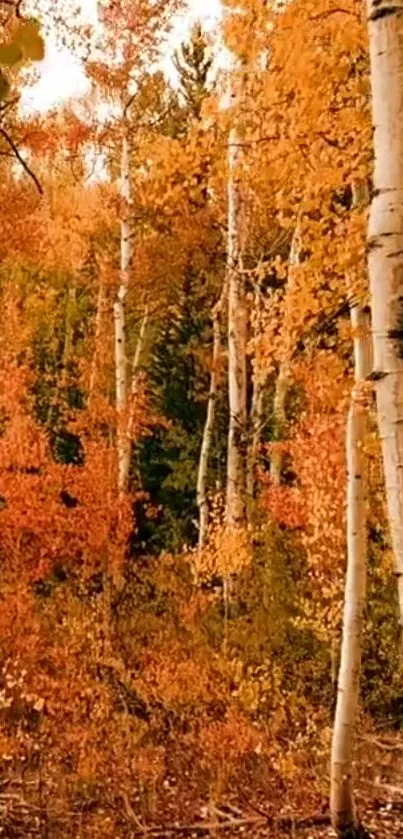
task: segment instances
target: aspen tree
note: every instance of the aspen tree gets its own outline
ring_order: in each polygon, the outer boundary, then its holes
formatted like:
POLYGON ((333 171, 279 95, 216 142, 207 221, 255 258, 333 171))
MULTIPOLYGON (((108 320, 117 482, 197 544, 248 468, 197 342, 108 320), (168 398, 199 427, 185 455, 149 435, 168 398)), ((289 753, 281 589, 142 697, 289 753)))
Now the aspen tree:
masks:
POLYGON ((403 199, 403 0, 367 0, 370 53, 375 164, 374 169, 374 189, 368 229, 369 255, 368 259, 370 284, 374 353, 374 378, 376 382, 378 421, 382 445, 388 515, 398 588, 400 619, 403 626, 403 199))
MULTIPOLYGON (((358 823, 355 809, 352 770, 353 766, 353 743, 358 710, 363 622, 366 590, 367 534, 367 461, 365 447, 369 408, 367 379, 372 369, 372 351, 369 312, 361 303, 352 302, 349 306, 354 348, 354 382, 351 395, 347 426, 346 444, 347 464, 347 574, 345 586, 342 645, 335 720, 334 724, 331 761, 331 814, 333 827, 341 837, 360 837, 366 834, 358 823)), ((358 207, 368 199, 367 185, 353 184, 353 206, 358 207)))

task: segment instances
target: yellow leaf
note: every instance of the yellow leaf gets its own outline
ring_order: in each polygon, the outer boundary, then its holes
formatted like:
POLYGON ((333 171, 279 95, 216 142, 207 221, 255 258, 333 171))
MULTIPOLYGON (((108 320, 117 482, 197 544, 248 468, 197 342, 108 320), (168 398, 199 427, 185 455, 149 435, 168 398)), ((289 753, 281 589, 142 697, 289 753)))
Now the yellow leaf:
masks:
POLYGON ((0 44, 0 64, 12 67, 21 61, 22 57, 22 52, 20 47, 17 42, 13 42, 8 44, 0 44))
POLYGON ((2 101, 7 95, 9 91, 10 87, 9 81, 2 71, 0 69, 0 101, 2 101))
POLYGON ((40 32, 40 25, 35 20, 21 22, 15 34, 15 39, 25 57, 34 61, 42 61, 45 55, 45 47, 44 40, 40 32))

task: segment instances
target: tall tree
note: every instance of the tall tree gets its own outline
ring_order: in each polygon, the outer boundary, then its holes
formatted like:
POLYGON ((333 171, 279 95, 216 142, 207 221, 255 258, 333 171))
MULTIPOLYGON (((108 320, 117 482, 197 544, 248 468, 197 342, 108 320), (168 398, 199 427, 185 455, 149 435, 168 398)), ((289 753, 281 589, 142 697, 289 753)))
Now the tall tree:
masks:
POLYGON ((241 175, 241 143, 236 112, 240 103, 239 79, 236 79, 232 96, 235 114, 228 138, 228 208, 227 261, 228 307, 228 376, 229 418, 227 464, 227 487, 226 512, 228 527, 233 528, 244 524, 246 516, 246 464, 247 442, 247 371, 246 366, 247 312, 244 279, 241 269, 242 215, 241 175))
POLYGON ((211 83, 210 76, 213 63, 213 56, 210 42, 200 22, 196 22, 193 27, 188 42, 183 43, 174 56, 174 65, 178 74, 179 87, 180 93, 184 100, 187 117, 193 119, 200 120, 202 105, 208 94, 211 83))
POLYGON ((117 145, 120 150, 120 275, 114 305, 117 436, 118 488, 120 495, 128 489, 131 457, 131 430, 129 396, 133 391, 128 368, 126 326, 126 303, 132 271, 133 243, 132 219, 131 152, 132 127, 130 123, 129 112, 139 90, 139 80, 144 73, 145 63, 156 56, 163 36, 167 31, 170 15, 176 5, 176 0, 160 0, 156 3, 142 2, 131 3, 126 0, 106 0, 99 9, 103 27, 101 39, 106 61, 104 65, 92 65, 92 74, 102 86, 104 94, 109 95, 115 106, 117 100, 120 113, 115 132, 120 135, 117 145))
POLYGON ((206 542, 208 531, 208 505, 207 484, 209 461, 211 455, 216 414, 216 405, 218 396, 220 355, 221 351, 221 323, 226 293, 226 286, 224 286, 220 298, 214 306, 212 312, 213 345, 211 366, 210 383, 207 406, 206 418, 203 431, 200 453, 197 481, 197 502, 199 513, 199 535, 198 544, 201 549, 206 542))
MULTIPOLYGON (((354 801, 353 774, 353 749, 360 688, 361 655, 366 587, 368 504, 368 466, 366 450, 366 437, 368 430, 369 398, 367 380, 372 368, 372 355, 369 310, 359 302, 354 302, 354 289, 350 289, 350 315, 354 349, 354 370, 355 380, 352 390, 347 425, 346 449, 347 459, 347 576, 345 586, 345 598, 341 658, 332 748, 331 775, 331 811, 333 827, 341 838, 358 839, 367 835, 358 821, 354 801)), ((358 210, 368 202, 368 190, 366 185, 355 183, 353 187, 353 207, 358 210)))
POLYGON ((375 163, 374 172, 374 189, 368 229, 369 253, 368 259, 371 295, 372 322, 374 341, 374 373, 378 410, 378 420, 382 444, 388 515, 398 588, 400 619, 403 627, 403 208, 402 204, 403 186, 403 89, 401 83, 403 68, 403 0, 367 0, 370 52, 375 163))
POLYGON ((123 493, 127 488, 129 476, 131 447, 127 426, 128 398, 128 377, 126 343, 125 303, 129 285, 131 264, 133 249, 131 234, 130 217, 131 189, 130 168, 131 164, 129 138, 126 120, 124 116, 121 158, 121 188, 122 207, 120 225, 121 248, 120 263, 120 280, 114 305, 115 335, 116 405, 118 417, 117 444, 118 468, 118 490, 123 493))

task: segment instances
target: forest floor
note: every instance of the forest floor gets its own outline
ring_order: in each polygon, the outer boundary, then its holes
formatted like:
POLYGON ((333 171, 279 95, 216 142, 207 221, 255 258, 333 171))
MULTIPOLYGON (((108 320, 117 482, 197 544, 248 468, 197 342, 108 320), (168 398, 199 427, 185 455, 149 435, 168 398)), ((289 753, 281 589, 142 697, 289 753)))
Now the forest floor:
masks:
MULTIPOLYGON (((212 808, 205 818, 185 823, 179 821, 153 826, 143 824, 128 834, 133 837, 141 836, 159 839, 173 839, 178 836, 187 839, 196 839, 204 836, 216 839, 229 839, 237 837, 248 837, 248 839, 279 839, 279 837, 289 837, 294 839, 335 839, 336 834, 331 827, 329 818, 324 806, 322 813, 313 813, 309 816, 290 816, 281 814, 281 806, 276 816, 266 815, 264 809, 255 805, 243 809, 229 801, 219 807, 212 808)), ((385 795, 378 795, 371 798, 361 793, 357 795, 360 817, 370 839, 403 839, 403 791, 396 788, 385 795)))
MULTIPOLYGON (((181 803, 173 782, 170 791, 171 806, 165 801, 164 813, 160 808, 153 819, 131 824, 127 836, 133 837, 142 836, 151 839, 197 839, 203 837, 212 837, 216 839, 234 839, 241 836, 250 839, 334 839, 336 835, 330 824, 327 799, 312 791, 311 779, 308 779, 304 790, 299 782, 294 790, 284 788, 284 795, 253 786, 249 788, 247 782, 242 787, 242 792, 237 785, 220 798, 220 803, 200 804, 196 807, 194 799, 181 803), (178 818, 178 808, 182 814, 182 818, 178 818)), ((379 736, 369 735, 363 737, 357 749, 356 776, 356 804, 361 821, 367 832, 369 839, 403 839, 403 732, 387 732, 379 736)))
MULTIPOLYGON (((50 794, 41 811, 19 786, 16 779, 9 778, 0 791, 0 838, 9 839, 84 839, 97 836, 96 821, 100 817, 106 830, 101 834, 111 839, 214 839, 281 839, 335 839, 335 834, 330 825, 327 796, 328 784, 325 765, 318 766, 308 753, 311 766, 306 772, 297 773, 293 782, 277 780, 271 784, 263 769, 260 778, 249 776, 249 769, 241 764, 239 776, 209 798, 207 785, 189 781, 187 772, 172 773, 173 766, 179 768, 177 759, 150 800, 141 787, 134 791, 130 801, 125 794, 116 799, 93 802, 94 807, 67 813, 62 804, 56 817, 54 795, 50 794)), ((403 839, 403 732, 385 731, 380 734, 372 732, 362 736, 356 750, 355 780, 357 809, 369 839, 403 839)))

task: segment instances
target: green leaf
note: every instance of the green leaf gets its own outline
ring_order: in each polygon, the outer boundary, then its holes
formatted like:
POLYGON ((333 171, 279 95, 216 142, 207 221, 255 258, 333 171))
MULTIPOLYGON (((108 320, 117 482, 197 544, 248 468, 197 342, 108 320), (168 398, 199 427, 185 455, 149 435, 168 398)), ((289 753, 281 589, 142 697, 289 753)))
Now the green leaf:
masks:
POLYGON ((10 84, 7 78, 4 73, 0 70, 0 101, 4 100, 6 97, 8 93, 10 88, 10 84))
POLYGON ((5 65, 11 67, 17 64, 22 60, 23 56, 22 50, 17 42, 13 42, 6 44, 0 44, 0 64, 5 65))
POLYGON ((40 24, 32 19, 31 21, 25 21, 20 24, 15 34, 15 41, 21 50, 24 57, 34 61, 41 61, 45 56, 45 45, 44 40, 40 32, 40 24))

